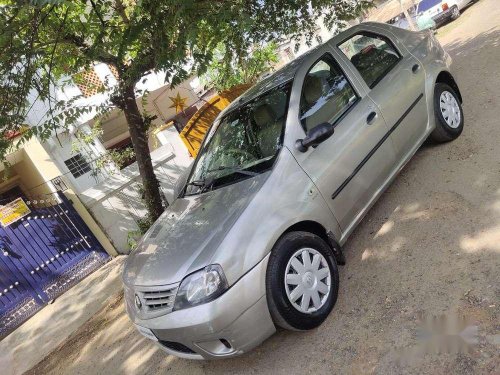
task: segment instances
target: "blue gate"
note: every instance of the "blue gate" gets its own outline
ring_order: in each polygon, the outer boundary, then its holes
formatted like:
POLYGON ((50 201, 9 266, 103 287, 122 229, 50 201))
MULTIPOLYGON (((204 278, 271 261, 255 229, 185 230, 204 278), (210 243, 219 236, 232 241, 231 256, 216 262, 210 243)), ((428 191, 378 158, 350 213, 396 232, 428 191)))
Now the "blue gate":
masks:
POLYGON ((109 256, 105 251, 78 214, 69 200, 61 191, 52 196, 38 200, 23 199, 31 212, 22 218, 5 227, 0 227, 0 340, 49 302, 70 288, 83 278, 109 260, 109 256))

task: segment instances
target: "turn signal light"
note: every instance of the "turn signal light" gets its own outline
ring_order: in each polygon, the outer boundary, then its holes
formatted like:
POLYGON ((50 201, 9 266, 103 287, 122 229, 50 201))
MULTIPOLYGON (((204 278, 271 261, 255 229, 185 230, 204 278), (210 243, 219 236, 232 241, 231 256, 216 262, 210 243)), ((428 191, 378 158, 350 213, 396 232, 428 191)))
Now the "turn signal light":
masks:
POLYGON ((445 11, 449 9, 449 7, 447 3, 443 3, 442 6, 443 11, 445 11))

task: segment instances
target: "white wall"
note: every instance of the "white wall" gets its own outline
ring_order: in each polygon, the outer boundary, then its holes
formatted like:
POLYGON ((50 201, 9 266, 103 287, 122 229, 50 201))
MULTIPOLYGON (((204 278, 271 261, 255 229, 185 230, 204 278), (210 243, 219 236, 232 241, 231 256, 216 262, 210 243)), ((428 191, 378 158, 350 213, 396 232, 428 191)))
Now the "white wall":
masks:
MULTIPOLYGON (((79 196, 82 201, 91 212, 119 253, 127 254, 130 250, 127 241, 129 233, 138 231, 137 221, 146 216, 147 211, 140 195, 141 182, 136 162, 128 167, 116 173, 111 174, 106 180, 82 192, 79 196)), ((151 153, 154 169, 162 191, 169 204, 173 201, 175 184, 179 176, 185 171, 192 161, 175 128, 170 128, 164 133, 168 142, 151 153)))
MULTIPOLYGON (((44 148, 51 157, 66 178, 71 184, 78 194, 97 184, 106 179, 112 171, 117 169, 111 166, 104 169, 100 169, 96 175, 95 161, 106 151, 101 143, 96 139, 93 144, 84 144, 77 139, 73 134, 66 132, 53 137, 43 144, 44 148), (78 153, 82 154, 92 167, 92 170, 76 178, 71 174, 65 162, 78 153), (74 143, 79 144, 78 149, 73 149, 74 143)), ((89 125, 84 125, 80 127, 80 131, 90 131, 89 125)))

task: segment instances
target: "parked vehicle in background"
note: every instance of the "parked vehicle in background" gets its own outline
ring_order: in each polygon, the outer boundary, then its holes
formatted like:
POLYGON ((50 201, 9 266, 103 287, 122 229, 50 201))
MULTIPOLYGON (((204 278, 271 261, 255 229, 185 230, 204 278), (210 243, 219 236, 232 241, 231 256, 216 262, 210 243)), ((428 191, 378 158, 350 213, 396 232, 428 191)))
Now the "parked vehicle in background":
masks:
MULTIPOLYGON (((476 0, 423 0, 419 3, 407 10, 413 22, 413 24, 417 26, 418 30, 422 30, 433 29, 441 25, 450 20, 454 20, 460 16, 462 10, 468 5, 476 0)), ((402 13, 387 22, 392 25, 409 30, 411 29, 408 21, 404 14, 402 13)))
POLYGON ((138 330, 168 353, 191 359, 225 358, 248 352, 274 333, 277 327, 298 331, 313 329, 321 325, 336 304, 339 285, 338 264, 345 264, 341 248, 359 222, 429 135, 436 142, 452 141, 461 134, 464 124, 460 91, 450 71, 451 59, 431 33, 408 31, 385 24, 364 23, 347 30, 290 63, 246 92, 221 112, 208 132, 179 196, 148 231, 135 251, 129 255, 123 274, 127 312, 138 330))
POLYGON ((450 20, 455 20, 460 16, 462 9, 474 1, 472 0, 422 0, 417 6, 417 13, 418 17, 430 17, 438 26, 450 20))
MULTIPOLYGON (((418 30, 422 31, 423 30, 433 29, 437 26, 433 19, 429 16, 423 15, 419 17, 411 10, 408 10, 409 13, 413 22, 413 24, 417 26, 418 30)), ((409 30, 411 30, 410 24, 404 14, 400 14, 400 15, 389 21, 388 23, 394 26, 409 30)))

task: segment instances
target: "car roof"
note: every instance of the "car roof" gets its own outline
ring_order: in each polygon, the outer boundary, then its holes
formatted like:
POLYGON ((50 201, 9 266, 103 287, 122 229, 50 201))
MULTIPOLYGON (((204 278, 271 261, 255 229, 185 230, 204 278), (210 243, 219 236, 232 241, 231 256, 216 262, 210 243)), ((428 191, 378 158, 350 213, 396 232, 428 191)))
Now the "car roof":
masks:
POLYGON ((228 106, 219 114, 218 119, 224 116, 228 113, 245 104, 262 95, 263 94, 292 80, 303 63, 306 60, 316 51, 322 48, 329 43, 339 43, 343 41, 348 33, 352 32, 353 29, 358 29, 363 30, 363 25, 375 25, 378 27, 387 27, 387 24, 375 22, 365 22, 349 28, 341 32, 327 41, 315 47, 288 63, 278 70, 257 83, 245 92, 228 106))

